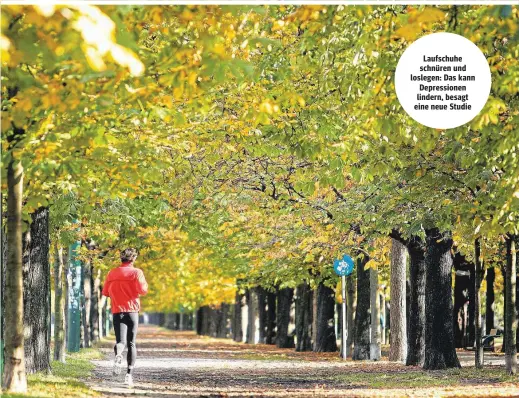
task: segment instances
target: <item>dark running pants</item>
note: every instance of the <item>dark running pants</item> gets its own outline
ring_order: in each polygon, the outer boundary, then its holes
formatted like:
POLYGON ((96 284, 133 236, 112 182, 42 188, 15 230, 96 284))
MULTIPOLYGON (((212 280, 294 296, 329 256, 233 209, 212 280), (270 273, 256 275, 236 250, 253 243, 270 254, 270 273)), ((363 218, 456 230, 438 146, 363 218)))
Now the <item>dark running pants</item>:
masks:
POLYGON ((125 347, 128 347, 127 357, 128 367, 127 373, 131 374, 135 364, 137 352, 136 347, 136 339, 138 326, 139 314, 136 312, 122 312, 120 313, 113 314, 113 322, 116 339, 116 344, 114 348, 115 355, 121 355, 125 347))

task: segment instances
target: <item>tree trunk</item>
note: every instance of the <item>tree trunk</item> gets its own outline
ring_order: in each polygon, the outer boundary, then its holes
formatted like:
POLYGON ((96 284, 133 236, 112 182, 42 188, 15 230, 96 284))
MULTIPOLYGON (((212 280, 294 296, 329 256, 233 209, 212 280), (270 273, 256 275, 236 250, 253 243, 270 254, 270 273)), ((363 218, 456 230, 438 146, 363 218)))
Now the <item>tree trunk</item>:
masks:
MULTIPOLYGON (((472 274, 470 271, 470 265, 461 254, 457 253, 454 258, 455 278, 454 291, 453 321, 455 348, 464 348, 469 340, 467 337, 468 317, 468 309, 469 295, 472 274)), ((474 281, 472 278, 472 284, 474 281)))
POLYGON ((212 309, 208 306, 204 306, 203 309, 203 334, 207 336, 211 336, 212 328, 212 321, 213 323, 212 316, 212 309))
POLYGON ((365 360, 369 359, 370 351, 370 330, 369 326, 370 320, 370 273, 369 269, 365 269, 365 265, 369 259, 366 255, 363 259, 359 258, 357 261, 357 302, 355 318, 354 345, 353 360, 365 360))
POLYGON ((494 290, 495 274, 495 268, 490 266, 487 270, 486 279, 486 305, 485 316, 486 330, 486 334, 489 334, 491 330, 495 328, 495 315, 494 308, 495 294, 494 290))
POLYGON ((50 372, 50 344, 49 337, 50 317, 50 273, 49 250, 49 209, 41 207, 31 215, 32 221, 29 229, 26 234, 26 249, 24 255, 23 273, 24 283, 24 314, 23 319, 25 340, 24 344, 25 358, 25 368, 27 373, 50 372))
POLYGON ((276 330, 276 294, 272 292, 268 291, 267 294, 267 314, 266 337, 265 344, 275 344, 276 330))
POLYGON ((7 392, 18 393, 24 393, 28 390, 25 372, 24 347, 24 332, 23 323, 24 313, 23 302, 22 225, 22 204, 24 171, 21 163, 12 157, 7 166, 7 184, 8 188, 7 207, 7 228, 8 232, 7 239, 8 254, 5 281, 5 296, 9 298, 5 301, 4 318, 5 324, 10 326, 5 328, 4 356, 5 362, 3 377, 3 385, 7 392))
POLYGON ((174 330, 175 328, 175 314, 173 313, 168 313, 167 312, 166 317, 165 327, 170 330, 174 330))
POLYGON ((381 325, 380 329, 381 339, 381 343, 382 345, 386 345, 386 310, 385 312, 386 304, 386 300, 385 289, 383 289, 379 295, 380 315, 380 321, 381 325))
POLYGON ((346 313, 347 321, 347 335, 346 348, 347 350, 346 355, 350 358, 353 354, 353 350, 355 319, 354 315, 356 310, 356 291, 355 276, 356 270, 354 273, 346 277, 347 301, 347 315, 346 313))
POLYGON ((516 303, 516 276, 517 258, 514 235, 507 235, 506 240, 506 262, 505 285, 505 301, 506 305, 505 310, 505 329, 504 334, 505 356, 506 372, 511 375, 516 374, 517 370, 517 358, 516 335, 517 324, 516 303))
POLYGON ((391 340, 389 356, 389 361, 405 362, 407 354, 406 305, 406 279, 407 257, 407 249, 403 244, 392 238, 390 274, 390 298, 391 310, 390 314, 391 332, 391 340))
POLYGON ((198 307, 196 318, 196 331, 197 335, 202 335, 203 330, 202 320, 203 322, 203 311, 201 306, 199 309, 198 307))
POLYGON ((234 311, 233 324, 233 340, 236 342, 242 342, 243 338, 242 319, 242 307, 243 293, 242 295, 237 288, 235 295, 234 311))
POLYGON ((480 239, 479 238, 475 240, 475 266, 474 281, 475 301, 474 305, 475 313, 475 345, 476 349, 475 358, 475 368, 483 368, 483 347, 481 343, 482 333, 481 310, 481 296, 480 292, 481 288, 481 281, 483 274, 483 267, 481 255, 480 239))
POLYGON ((247 343, 250 344, 257 344, 259 341, 259 328, 258 299, 257 288, 250 288, 248 295, 248 320, 247 343))
POLYGON ((467 330, 466 336, 465 347, 473 348, 475 344, 476 326, 476 310, 475 306, 476 302, 476 296, 475 285, 476 281, 475 270, 475 263, 469 262, 470 281, 468 295, 469 300, 467 308, 468 309, 467 330))
POLYGON ((293 296, 293 288, 284 288, 278 290, 277 299, 277 316, 276 321, 277 327, 276 344, 278 348, 294 348, 294 344, 293 340, 289 338, 288 333, 289 326, 290 320, 290 314, 291 304, 293 296))
POLYGON ((206 307, 207 315, 208 323, 207 321, 208 328, 207 335, 211 337, 216 337, 217 333, 218 316, 218 312, 214 307, 208 306, 206 307))
POLYGON ((54 276, 55 306, 54 310, 55 314, 54 341, 54 360, 65 363, 65 297, 66 293, 65 284, 65 270, 63 254, 63 249, 61 246, 55 245, 56 255, 56 259, 54 269, 54 276))
POLYGON ((317 324, 316 343, 314 347, 314 352, 333 352, 337 351, 337 340, 335 332, 335 321, 334 317, 335 313, 335 293, 333 289, 320 282, 317 289, 317 324))
POLYGON ((267 321, 266 300, 266 292, 264 288, 257 286, 256 290, 258 302, 258 315, 259 329, 258 342, 261 344, 265 344, 266 338, 267 321))
POLYGON ((247 300, 248 294, 248 290, 246 290, 243 296, 242 301, 242 311, 241 315, 242 323, 242 331, 243 329, 242 341, 244 344, 247 340, 248 324, 248 318, 249 314, 248 309, 248 298, 247 300))
POLYGON ((317 330, 318 308, 318 296, 317 291, 315 288, 313 292, 312 309, 312 345, 313 349, 315 349, 317 338, 317 330))
POLYGON ((106 337, 107 336, 107 332, 105 327, 106 321, 106 297, 101 295, 101 292, 100 294, 100 298, 98 310, 99 310, 99 324, 100 338, 106 337))
POLYGON ((91 310, 92 288, 91 289, 92 268, 91 261, 87 261, 84 265, 83 270, 83 297, 82 320, 82 324, 83 328, 82 333, 83 339, 83 343, 82 347, 85 348, 91 347, 90 334, 91 327, 90 318, 91 310))
POLYGON ((378 270, 374 268, 370 268, 370 291, 371 323, 370 346, 370 359, 375 360, 380 360, 381 355, 380 338, 380 309, 378 295, 378 270))
POLYGON ((221 315, 220 310, 216 310, 218 309, 211 307, 209 308, 210 314, 210 330, 209 335, 212 337, 218 337, 218 327, 220 315, 221 315))
POLYGON ((425 245, 422 239, 416 236, 412 236, 407 245, 410 257, 410 295, 409 314, 407 338, 407 352, 406 365, 411 366, 420 366, 424 363, 425 355, 425 264, 425 245))
POLYGON ((452 318, 453 311, 452 294, 452 275, 453 261, 451 252, 452 240, 450 233, 442 233, 436 228, 426 230, 426 308, 425 355, 424 369, 432 370, 461 367, 456 354, 454 342, 452 318))
POLYGON ((101 284, 101 271, 92 268, 92 275, 91 280, 92 294, 90 316, 91 334, 90 336, 93 343, 100 340, 99 317, 100 286, 101 284), (93 277, 95 272, 95 278, 93 277))
POLYGON ((304 282, 297 287, 296 294, 296 313, 295 317, 296 323, 296 351, 312 351, 312 338, 311 334, 313 309, 312 306, 313 302, 312 297, 312 291, 308 283, 304 282))
MULTIPOLYGON (((185 315, 183 311, 183 309, 181 309, 181 311, 178 315, 178 329, 179 331, 183 331, 186 330, 185 325, 185 315)), ((232 312, 231 314, 231 329, 232 327, 232 312)), ((228 309, 232 310, 232 308, 230 308, 228 309)))
MULTIPOLYGON (((229 314, 229 304, 225 303, 223 303, 220 308, 218 312, 218 317, 217 332, 216 337, 221 338, 226 338, 228 330, 227 326, 229 314)), ((177 329, 178 327, 178 322, 177 324, 177 329)))

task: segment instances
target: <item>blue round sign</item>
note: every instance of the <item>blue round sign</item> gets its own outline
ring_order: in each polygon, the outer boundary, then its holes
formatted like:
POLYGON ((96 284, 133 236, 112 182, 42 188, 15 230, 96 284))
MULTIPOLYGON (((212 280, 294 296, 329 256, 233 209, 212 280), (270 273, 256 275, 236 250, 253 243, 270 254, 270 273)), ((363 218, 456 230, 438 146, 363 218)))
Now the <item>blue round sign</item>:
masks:
POLYGON ((338 259, 334 260, 334 270, 337 275, 342 276, 347 276, 349 275, 353 272, 354 268, 354 263, 353 259, 349 256, 348 255, 344 255, 343 259, 338 259))

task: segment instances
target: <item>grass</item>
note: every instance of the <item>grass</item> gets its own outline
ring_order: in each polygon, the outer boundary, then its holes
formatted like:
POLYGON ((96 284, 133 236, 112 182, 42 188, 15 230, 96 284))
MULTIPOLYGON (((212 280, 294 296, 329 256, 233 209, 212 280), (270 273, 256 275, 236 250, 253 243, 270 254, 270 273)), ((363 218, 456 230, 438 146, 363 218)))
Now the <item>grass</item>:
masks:
POLYGON ((90 360, 103 358, 101 352, 94 348, 83 349, 77 353, 67 354, 66 363, 62 363, 57 361, 52 362, 52 374, 47 374, 39 373, 26 376, 28 379, 28 394, 10 394, 2 393, 1 396, 6 398, 31 397, 95 397, 100 395, 86 386, 86 385, 79 380, 90 376, 94 367, 90 360))
POLYGON ((362 386, 374 388, 412 388, 437 387, 463 385, 493 384, 510 383, 517 383, 517 376, 511 376, 507 375, 503 368, 487 368, 480 370, 473 368, 462 368, 460 369, 451 369, 439 371, 433 371, 407 370, 404 372, 351 372, 334 376, 332 377, 336 381, 343 382, 355 386, 362 386))

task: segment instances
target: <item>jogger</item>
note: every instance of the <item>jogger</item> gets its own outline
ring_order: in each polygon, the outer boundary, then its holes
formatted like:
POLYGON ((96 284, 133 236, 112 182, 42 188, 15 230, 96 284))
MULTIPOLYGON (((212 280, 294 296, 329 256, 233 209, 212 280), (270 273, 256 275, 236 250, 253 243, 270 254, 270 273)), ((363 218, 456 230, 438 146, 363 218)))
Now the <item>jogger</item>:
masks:
POLYGON ((125 378, 125 383, 132 387, 133 383, 132 373, 137 357, 136 340, 138 325, 138 316, 140 308, 140 303, 139 296, 147 294, 148 286, 143 273, 140 269, 133 267, 134 263, 137 257, 137 251, 134 249, 125 249, 121 254, 121 260, 122 264, 108 273, 103 289, 102 295, 110 297, 113 316, 114 329, 116 336, 116 343, 114 347, 115 358, 114 361, 114 374, 119 374, 122 363, 122 354, 125 347, 128 347, 127 361, 128 363, 127 372, 125 378))

